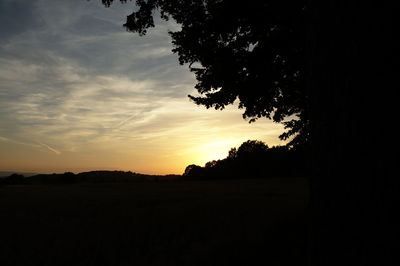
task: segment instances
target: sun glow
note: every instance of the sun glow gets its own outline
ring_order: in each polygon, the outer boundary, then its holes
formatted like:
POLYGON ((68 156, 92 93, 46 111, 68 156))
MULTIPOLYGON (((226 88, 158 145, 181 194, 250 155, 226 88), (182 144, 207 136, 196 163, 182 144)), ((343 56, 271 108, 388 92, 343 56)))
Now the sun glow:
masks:
POLYGON ((221 140, 210 142, 206 142, 202 144, 195 147, 187 152, 192 155, 192 163, 197 165, 204 166, 208 162, 214 160, 218 160, 226 158, 230 149, 240 144, 240 140, 233 140, 227 139, 229 140, 221 140))

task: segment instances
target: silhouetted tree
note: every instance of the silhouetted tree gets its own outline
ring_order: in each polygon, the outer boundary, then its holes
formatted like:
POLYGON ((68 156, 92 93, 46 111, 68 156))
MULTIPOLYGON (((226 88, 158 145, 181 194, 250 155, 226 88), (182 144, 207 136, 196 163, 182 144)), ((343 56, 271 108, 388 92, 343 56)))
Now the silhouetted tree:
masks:
MULTIPOLYGON (((196 96, 188 95, 195 103, 210 108, 221 109, 239 99, 239 107, 244 109, 243 118, 249 118, 251 123, 260 117, 266 117, 276 122, 283 122, 288 130, 279 137, 286 139, 296 135, 291 144, 306 142, 309 136, 307 101, 304 72, 305 64, 305 0, 256 1, 214 0, 201 1, 159 0, 137 0, 138 10, 128 16, 124 27, 129 31, 145 35, 149 27, 154 27, 153 10, 159 10, 164 20, 173 19, 182 26, 180 31, 169 32, 174 46, 173 52, 178 54, 180 64, 189 64, 190 71, 194 72, 198 82, 195 87, 200 95, 196 96)), ((104 5, 109 6, 113 0, 103 0, 104 5)))
POLYGON ((240 157, 251 155, 256 156, 261 154, 267 151, 268 149, 268 147, 264 142, 256 140, 249 140, 241 144, 237 151, 237 156, 240 157))
POLYGON ((234 146, 234 148, 231 148, 228 153, 228 158, 231 159, 235 159, 237 156, 237 150, 234 146))
POLYGON ((205 164, 205 167, 208 168, 215 167, 217 165, 218 161, 214 160, 212 161, 210 161, 205 164))
POLYGON ((201 168, 200 166, 193 164, 190 165, 185 168, 185 170, 183 176, 191 176, 196 175, 200 172, 201 168))

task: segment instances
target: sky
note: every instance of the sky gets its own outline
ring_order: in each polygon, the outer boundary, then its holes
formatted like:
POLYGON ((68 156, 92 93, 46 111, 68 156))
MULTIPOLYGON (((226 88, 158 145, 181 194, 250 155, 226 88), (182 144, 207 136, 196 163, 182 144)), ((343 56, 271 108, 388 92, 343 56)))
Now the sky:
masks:
POLYGON ((250 124, 242 118, 243 110, 238 110, 236 104, 221 111, 198 106, 189 100, 188 94, 196 95, 194 75, 184 66, 179 65, 177 55, 172 53, 172 44, 167 30, 180 30, 173 21, 166 22, 156 19, 156 28, 149 30, 147 35, 143 37, 127 32, 122 25, 135 7, 133 3, 121 4, 117 2, 109 8, 105 8, 100 1, 72 0, 0 0, 0 171, 9 171, 47 173, 79 172, 95 170, 119 170, 150 174, 182 174, 188 164, 204 165, 208 161, 225 158, 230 148, 237 147, 246 140, 255 139, 263 141, 270 146, 284 144, 278 137, 283 131, 282 125, 265 119, 250 124))

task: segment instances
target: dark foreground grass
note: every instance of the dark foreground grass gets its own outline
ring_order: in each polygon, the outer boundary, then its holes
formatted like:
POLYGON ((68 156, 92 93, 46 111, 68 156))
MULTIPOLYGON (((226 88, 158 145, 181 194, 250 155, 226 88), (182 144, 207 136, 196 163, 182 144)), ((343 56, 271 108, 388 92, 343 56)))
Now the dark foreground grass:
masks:
POLYGON ((19 265, 64 266, 81 265, 90 266, 113 265, 270 265, 305 265, 307 260, 307 218, 305 213, 308 201, 308 189, 304 178, 286 179, 219 180, 120 184, 31 185, 0 186, 0 266, 19 265))

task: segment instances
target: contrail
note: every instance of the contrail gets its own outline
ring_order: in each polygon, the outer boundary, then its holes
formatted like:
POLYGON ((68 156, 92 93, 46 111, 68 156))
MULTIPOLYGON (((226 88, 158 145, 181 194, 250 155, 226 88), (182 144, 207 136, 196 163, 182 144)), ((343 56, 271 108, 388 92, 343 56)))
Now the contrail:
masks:
POLYGON ((38 147, 40 147, 40 145, 32 143, 23 142, 15 140, 0 136, 0 141, 12 143, 16 144, 21 145, 29 146, 37 148, 38 147))
POLYGON ((17 144, 22 145, 30 146, 35 147, 40 147, 40 146, 44 147, 58 155, 62 154, 61 153, 61 152, 55 149, 44 143, 40 142, 37 141, 37 142, 39 145, 31 143, 27 143, 14 140, 10 139, 0 136, 0 141, 8 142, 17 144))
POLYGON ((117 129, 124 125, 124 124, 137 117, 144 112, 140 112, 136 114, 134 114, 132 115, 127 118, 116 125, 117 126, 112 127, 112 130, 117 129))
POLYGON ((61 152, 55 149, 44 143, 40 142, 38 142, 39 144, 51 151, 57 154, 58 155, 62 154, 61 153, 61 152))

